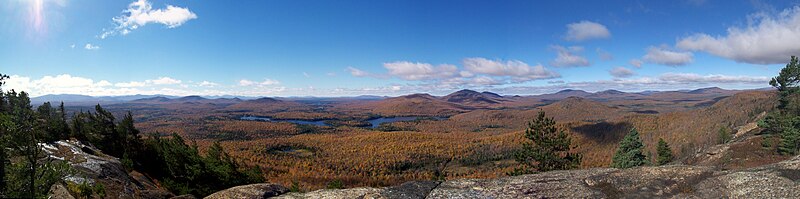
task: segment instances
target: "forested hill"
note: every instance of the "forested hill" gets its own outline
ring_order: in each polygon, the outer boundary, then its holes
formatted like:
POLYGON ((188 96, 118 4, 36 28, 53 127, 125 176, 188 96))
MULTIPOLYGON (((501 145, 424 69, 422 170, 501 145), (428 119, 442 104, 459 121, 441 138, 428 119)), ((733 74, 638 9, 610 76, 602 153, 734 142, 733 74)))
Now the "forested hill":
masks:
POLYGON ((224 152, 219 144, 214 144, 202 155, 195 145, 186 145, 187 141, 176 135, 171 136, 149 135, 146 140, 134 126, 134 121, 130 113, 119 119, 98 104, 93 111, 80 112, 68 117, 63 102, 56 107, 47 102, 34 109, 26 92, 2 91, 3 81, 9 77, 0 74, 0 150, 0 175, 0 194, 1 198, 45 198, 52 187, 65 187, 69 195, 87 197, 108 197, 112 198, 129 197, 139 198, 153 196, 150 192, 119 191, 128 189, 105 183, 102 177, 113 173, 122 179, 134 178, 140 181, 155 181, 149 189, 156 190, 167 190, 166 195, 191 194, 197 196, 204 196, 223 189, 238 185, 264 181, 260 168, 241 165, 224 152), (90 158, 74 158, 80 154, 90 158), (59 152, 71 151, 69 156, 59 152), (123 169, 115 169, 116 164, 123 169))

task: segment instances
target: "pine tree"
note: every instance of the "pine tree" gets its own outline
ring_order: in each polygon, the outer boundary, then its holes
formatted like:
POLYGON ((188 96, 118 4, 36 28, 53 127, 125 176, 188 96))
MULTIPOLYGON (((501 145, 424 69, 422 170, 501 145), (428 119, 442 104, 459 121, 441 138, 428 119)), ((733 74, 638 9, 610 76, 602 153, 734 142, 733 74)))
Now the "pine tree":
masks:
POLYGON ((800 62, 798 62, 798 58, 794 56, 791 56, 790 61, 779 73, 779 75, 771 79, 769 83, 772 86, 778 89, 779 93, 779 102, 778 109, 795 113, 794 115, 798 115, 796 111, 800 111, 799 105, 796 103, 792 103, 793 101, 791 98, 792 95, 796 95, 798 92, 798 83, 800 83, 800 62))
POLYGON ((718 132, 718 142, 719 144, 723 144, 729 142, 732 138, 732 136, 729 130, 725 127, 720 127, 719 131, 718 132))
POLYGON ((778 147, 778 151, 782 154, 786 154, 793 155, 797 154, 800 149, 800 130, 796 128, 786 128, 780 135, 781 141, 780 139, 780 144, 778 147))
POLYGON ((628 168, 640 166, 647 164, 647 157, 643 153, 644 147, 637 131, 634 127, 623 139, 620 143, 620 145, 616 152, 612 158, 612 167, 619 168, 628 168))
POLYGON ((778 148, 779 153, 792 155, 797 154, 800 149, 800 87, 800 63, 797 57, 792 56, 789 63, 780 71, 779 75, 771 79, 770 85, 778 89, 779 97, 779 103, 776 111, 771 113, 763 120, 759 122, 759 126, 766 129, 766 133, 779 134, 781 139, 778 148))
POLYGON ((57 119, 56 126, 57 124, 56 130, 58 134, 59 139, 64 140, 69 139, 71 134, 70 128, 67 122, 66 112, 63 101, 59 104, 59 108, 56 117, 56 121, 57 119))
POLYGON ((564 130, 556 127, 555 121, 551 118, 546 117, 544 112, 540 111, 536 119, 529 123, 525 133, 525 138, 530 142, 524 142, 521 150, 514 154, 517 162, 522 163, 524 167, 518 168, 511 174, 514 175, 555 170, 560 170, 576 168, 579 166, 582 158, 581 154, 569 152, 571 148, 571 138, 566 134, 564 130))
POLYGON ((11 122, 11 117, 8 113, 7 103, 7 98, 4 91, 3 92, 2 87, 5 83, 5 79, 9 78, 9 76, 0 73, 0 197, 6 197, 5 195, 7 186, 6 179, 6 166, 9 162, 6 150, 7 150, 7 141, 8 129, 14 125, 11 122))
POLYGON ((659 141, 657 147, 657 155, 658 153, 657 161, 657 165, 664 165, 670 162, 674 159, 672 150, 671 149, 667 142, 666 143, 663 139, 659 138, 659 141))

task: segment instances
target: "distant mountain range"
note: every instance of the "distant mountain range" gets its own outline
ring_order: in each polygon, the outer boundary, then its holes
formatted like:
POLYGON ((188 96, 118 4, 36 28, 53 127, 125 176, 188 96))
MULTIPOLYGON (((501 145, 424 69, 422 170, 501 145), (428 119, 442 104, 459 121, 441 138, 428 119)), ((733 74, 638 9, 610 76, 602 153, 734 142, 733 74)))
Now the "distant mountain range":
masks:
MULTIPOLYGON (((188 102, 208 100, 218 103, 236 103, 242 101, 259 99, 259 97, 237 96, 230 95, 216 96, 191 96, 151 95, 100 96, 93 96, 73 94, 59 94, 55 95, 47 95, 31 98, 32 104, 40 104, 44 102, 58 103, 63 101, 64 102, 75 104, 102 104, 125 103, 130 102, 137 103, 157 103, 188 102)), ((608 90, 591 93, 582 90, 568 89, 562 90, 554 93, 524 96, 548 100, 557 100, 569 97, 579 97, 597 99, 618 98, 633 98, 657 95, 684 94, 717 94, 734 93, 739 91, 733 90, 727 90, 716 87, 710 87, 691 90, 667 91, 656 91, 626 92, 615 90, 608 90)), ((506 100, 510 100, 509 96, 505 96, 487 91, 480 92, 464 89, 441 97, 437 97, 426 94, 428 98, 440 98, 445 101, 458 104, 481 105, 485 105, 496 104, 506 100)), ((362 96, 346 97, 314 97, 310 96, 302 97, 279 97, 273 98, 284 101, 331 101, 354 100, 384 100, 392 97, 383 96, 363 95, 362 96)), ((420 94, 410 94, 412 95, 401 96, 399 97, 427 97, 420 94)), ((752 89, 755 90, 775 90, 772 88, 752 89)))

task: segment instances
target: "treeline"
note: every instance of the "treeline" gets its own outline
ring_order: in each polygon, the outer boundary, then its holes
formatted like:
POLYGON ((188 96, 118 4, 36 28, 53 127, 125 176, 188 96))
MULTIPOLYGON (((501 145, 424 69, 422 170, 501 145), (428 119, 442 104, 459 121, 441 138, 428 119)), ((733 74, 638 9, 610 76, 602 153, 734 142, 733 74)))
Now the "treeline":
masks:
MULTIPOLYGON (((196 144, 188 145, 185 140, 176 134, 163 138, 155 134, 143 139, 139 130, 134 127, 134 119, 129 111, 119 122, 112 113, 97 105, 94 112, 78 112, 68 119, 62 102, 56 109, 48 102, 34 109, 26 92, 17 92, 13 90, 4 93, 0 87, 0 163, 0 197, 25 198, 40 198, 45 197, 51 185, 62 181, 63 177, 71 171, 65 162, 46 156, 39 145, 67 139, 76 139, 94 146, 109 155, 119 157, 126 169, 140 171, 158 180, 162 185, 176 194, 192 194, 196 196, 205 196, 217 191, 237 185, 264 182, 260 168, 247 168, 235 161, 216 143, 208 149, 204 156, 199 153, 196 144)), ((0 74, 0 86, 8 76, 0 74)))
MULTIPOLYGON (((18 93, 14 91, 6 92, 0 91, 0 198, 44 198, 52 184, 61 181, 61 178, 69 172, 69 167, 66 163, 55 161, 45 155, 37 143, 47 136, 46 130, 57 131, 57 127, 45 128, 50 123, 45 119, 51 115, 43 116, 32 109, 28 95, 24 92, 18 93)), ((0 74, 0 87, 9 76, 0 74)))

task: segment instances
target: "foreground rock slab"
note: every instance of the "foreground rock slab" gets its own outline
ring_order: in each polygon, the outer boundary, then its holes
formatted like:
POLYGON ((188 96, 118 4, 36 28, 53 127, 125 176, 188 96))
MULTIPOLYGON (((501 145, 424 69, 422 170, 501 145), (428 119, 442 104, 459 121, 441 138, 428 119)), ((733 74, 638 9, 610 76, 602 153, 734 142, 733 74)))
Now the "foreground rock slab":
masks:
POLYGON ((704 166, 673 165, 654 167, 642 167, 626 169, 597 168, 593 169, 547 172, 536 174, 490 179, 460 179, 441 182, 408 182, 397 186, 381 188, 360 188, 325 190, 320 190, 304 193, 288 193, 274 197, 295 199, 304 198, 430 198, 438 199, 451 198, 655 198, 800 198, 800 155, 789 160, 773 164, 741 170, 722 171, 714 167, 704 166))

